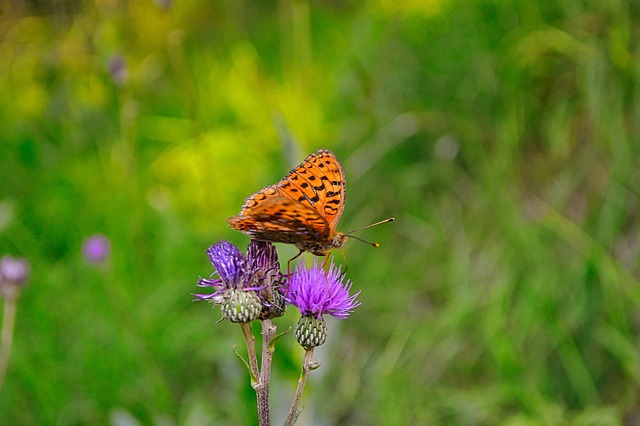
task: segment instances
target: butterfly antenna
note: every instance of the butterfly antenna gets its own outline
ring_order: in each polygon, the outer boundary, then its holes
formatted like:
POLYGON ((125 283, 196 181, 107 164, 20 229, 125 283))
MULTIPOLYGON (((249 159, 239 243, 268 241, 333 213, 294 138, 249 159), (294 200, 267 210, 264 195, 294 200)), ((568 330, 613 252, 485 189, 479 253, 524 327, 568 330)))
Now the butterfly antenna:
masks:
POLYGON ((384 220, 365 226, 348 232, 343 235, 345 235, 362 242, 377 248, 381 245, 380 244, 376 242, 375 243, 367 241, 361 238, 352 235, 353 233, 376 226, 382 224, 394 221, 396 217, 391 217, 384 220))
POLYGON ((349 238, 352 238, 374 247, 377 248, 381 245, 380 244, 376 242, 374 243, 352 235, 349 235, 349 238))
POLYGON ((351 234, 366 229, 382 224, 394 221, 396 217, 390 217, 386 219, 357 229, 347 232, 344 234, 351 237, 351 234))

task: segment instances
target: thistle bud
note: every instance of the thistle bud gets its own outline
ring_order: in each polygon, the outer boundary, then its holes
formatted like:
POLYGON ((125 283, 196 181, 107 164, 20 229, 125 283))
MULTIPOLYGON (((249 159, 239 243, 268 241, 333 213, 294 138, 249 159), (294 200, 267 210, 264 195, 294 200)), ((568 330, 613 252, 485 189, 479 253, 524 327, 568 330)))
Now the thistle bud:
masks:
POLYGON ((310 348, 320 346, 326 341, 327 335, 327 330, 326 321, 322 318, 318 318, 312 315, 308 316, 302 316, 296 325, 295 334, 297 342, 305 348, 310 348))

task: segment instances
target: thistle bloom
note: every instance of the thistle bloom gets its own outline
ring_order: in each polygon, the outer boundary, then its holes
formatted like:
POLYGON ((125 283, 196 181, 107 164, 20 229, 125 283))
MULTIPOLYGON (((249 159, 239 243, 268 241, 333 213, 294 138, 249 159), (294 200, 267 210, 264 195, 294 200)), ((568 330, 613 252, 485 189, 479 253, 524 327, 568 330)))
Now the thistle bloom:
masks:
POLYGON ((288 282, 288 293, 286 297, 287 302, 296 306, 300 311, 302 316, 297 325, 295 333, 298 341, 303 347, 308 348, 318 346, 324 343, 326 339, 327 329, 323 316, 327 314, 339 319, 346 319, 353 310, 361 304, 356 299, 360 292, 350 296, 351 283, 348 279, 344 284, 345 276, 332 262, 327 273, 315 263, 309 270, 299 264, 288 282))
POLYGON ((340 269, 331 263, 327 273, 315 263, 311 268, 307 269, 299 263, 288 283, 288 294, 286 298, 287 302, 296 306, 303 316, 312 315, 320 320, 325 313, 339 319, 347 319, 350 313, 361 304, 356 299, 360 292, 350 296, 351 284, 350 280, 344 283, 345 274, 341 274, 340 269))
POLYGON ((262 301, 263 306, 260 319, 273 318, 283 316, 285 309, 285 301, 280 291, 281 280, 282 276, 275 246, 271 243, 252 240, 249 245, 247 251, 247 256, 250 273, 255 286, 259 289, 258 293, 262 301))
POLYGON ((100 265, 107 261, 111 252, 111 244, 109 239, 105 236, 101 234, 94 234, 84 240, 82 247, 82 252, 85 259, 88 263, 95 265, 100 265))
POLYGON ((252 273, 257 275, 257 280, 275 280, 279 275, 279 265, 277 252, 275 246, 271 243, 253 240, 252 240, 248 246, 247 253, 249 268, 252 273))
POLYGON ((18 290, 24 286, 29 273, 29 265, 25 258, 14 258, 8 255, 4 255, 0 260, 0 295, 7 297, 17 295, 18 290))
POLYGON ((198 287, 212 287, 217 290, 211 294, 195 294, 196 298, 202 300, 209 300, 214 303, 222 306, 223 317, 233 322, 251 322, 260 315, 262 307, 261 302, 252 285, 252 280, 246 258, 237 247, 227 241, 220 241, 209 248, 207 252, 219 278, 215 279, 199 279, 198 287))
POLYGON ((207 253, 216 271, 220 278, 220 281, 225 288, 235 288, 237 289, 245 287, 248 271, 245 257, 235 245, 227 241, 220 241, 208 249, 207 253))

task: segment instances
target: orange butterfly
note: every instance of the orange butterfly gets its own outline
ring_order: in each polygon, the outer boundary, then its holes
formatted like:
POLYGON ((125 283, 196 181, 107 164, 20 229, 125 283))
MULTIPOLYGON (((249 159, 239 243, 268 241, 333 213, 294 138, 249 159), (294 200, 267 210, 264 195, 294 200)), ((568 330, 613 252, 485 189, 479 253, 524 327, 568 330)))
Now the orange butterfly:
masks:
POLYGON ((229 218, 228 223, 231 228, 238 230, 257 240, 294 244, 302 252, 307 251, 319 256, 325 256, 334 248, 341 248, 350 236, 335 229, 344 209, 346 190, 346 182, 342 167, 335 155, 329 150, 319 150, 309 156, 278 183, 264 188, 246 199, 239 215, 229 218))
POLYGON ((319 256, 327 255, 330 249, 342 247, 349 237, 335 229, 344 209, 346 184, 342 167, 333 153, 327 150, 320 150, 309 156, 278 183, 265 188, 246 199, 239 215, 229 218, 228 222, 231 227, 244 233, 257 240, 295 244, 300 251, 308 251, 319 256))

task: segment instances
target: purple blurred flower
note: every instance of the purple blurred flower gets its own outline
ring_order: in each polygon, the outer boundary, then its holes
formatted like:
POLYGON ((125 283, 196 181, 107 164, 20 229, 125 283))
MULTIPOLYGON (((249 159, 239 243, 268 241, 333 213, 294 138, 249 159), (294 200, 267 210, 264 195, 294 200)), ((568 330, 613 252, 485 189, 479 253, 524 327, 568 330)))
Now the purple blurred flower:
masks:
POLYGON ((109 58, 108 69, 111 76, 113 80, 116 85, 121 86, 126 82, 127 76, 127 71, 125 59, 120 55, 114 55, 109 58))
POLYGON ((85 259, 89 264, 99 265, 104 263, 109 259, 111 250, 111 244, 109 239, 105 236, 101 234, 94 234, 84 240, 82 247, 82 252, 85 259))
POLYGON ((327 273, 315 263, 309 270, 299 263, 294 272, 288 281, 288 293, 285 297, 287 302, 297 307, 303 316, 312 316, 320 320, 325 313, 339 319, 347 319, 349 315, 360 303, 356 299, 360 292, 350 296, 351 284, 349 280, 344 284, 345 275, 332 262, 327 273))
POLYGON ((173 2, 172 0, 155 0, 156 4, 162 9, 167 9, 171 7, 173 2))
POLYGON ((19 288, 24 286, 29 273, 30 268, 28 262, 23 258, 14 258, 8 255, 4 255, 0 260, 0 295, 7 296, 16 294, 19 288))

